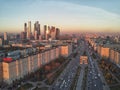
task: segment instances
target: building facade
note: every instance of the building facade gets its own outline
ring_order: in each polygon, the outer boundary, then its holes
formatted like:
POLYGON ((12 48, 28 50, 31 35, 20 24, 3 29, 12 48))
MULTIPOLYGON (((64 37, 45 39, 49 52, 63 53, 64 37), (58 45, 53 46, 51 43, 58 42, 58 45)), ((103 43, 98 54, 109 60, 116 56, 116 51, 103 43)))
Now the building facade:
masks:
POLYGON ((59 48, 62 48, 60 49, 61 51, 60 52, 62 56, 68 57, 72 52, 72 45, 70 44, 68 45, 63 45, 59 48))
POLYGON ((30 39, 31 37, 31 21, 28 22, 27 35, 27 39, 30 39))
POLYGON ((2 65, 2 61, 0 61, 0 84, 2 82, 3 72, 2 67, 3 69, 2 65))
MULTIPOLYGON (((1 65, 0 69, 3 69, 1 70, 0 71, 2 71, 0 74, 0 78, 1 77, 3 78, 3 81, 9 84, 11 84, 14 80, 22 78, 24 78, 24 76, 36 71, 37 70, 43 65, 44 65, 57 58, 62 55, 62 56, 66 56, 66 57, 71 54, 71 49, 70 45, 65 45, 67 46, 60 46, 52 48, 48 50, 43 51, 35 55, 32 55, 25 58, 21 58, 18 60, 14 60, 7 62, 9 61, 4 61, 0 63, 0 67, 1 65), (3 71, 3 75, 2 74, 3 71), (61 47, 63 48, 60 48, 61 47), (64 50, 66 51, 63 51, 64 50), (2 67, 4 68, 1 68, 2 67)), ((2 80, 1 78, 0 79, 1 80, 2 80)))

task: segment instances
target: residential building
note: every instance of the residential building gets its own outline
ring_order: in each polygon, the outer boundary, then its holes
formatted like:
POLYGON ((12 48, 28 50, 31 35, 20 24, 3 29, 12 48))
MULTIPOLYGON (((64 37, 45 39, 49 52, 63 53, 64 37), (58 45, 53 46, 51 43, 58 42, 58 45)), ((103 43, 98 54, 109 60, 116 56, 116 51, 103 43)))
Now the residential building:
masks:
POLYGON ((3 72, 2 67, 3 69, 2 65, 2 61, 0 59, 0 83, 1 83, 3 79, 2 80, 3 76, 3 72))
POLYGON ((109 49, 111 48, 107 47, 101 47, 100 55, 103 57, 104 57, 108 58, 109 56, 109 49))
POLYGON ((70 44, 66 45, 62 45, 61 48, 61 53, 60 51, 61 55, 62 56, 68 57, 72 52, 72 45, 70 44))
MULTIPOLYGON (((0 62, 0 66, 1 64, 3 68, 0 68, 1 69, 3 69, 1 70, 0 71, 4 70, 3 71, 3 75, 1 72, 0 74, 0 76, 3 77, 3 81, 9 84, 11 84, 14 80, 22 78, 24 78, 24 76, 25 76, 33 72, 34 72, 40 68, 41 66, 46 64, 53 60, 55 60, 55 59, 60 57, 58 56, 65 56, 65 57, 69 56, 72 52, 72 48, 71 46, 73 45, 69 44, 71 45, 66 45, 54 47, 40 52, 40 53, 35 54, 24 58, 20 58, 19 60, 14 60, 11 58, 4 58, 2 64, 0 62)), ((0 79, 1 81, 2 79, 0 77, 0 79)))

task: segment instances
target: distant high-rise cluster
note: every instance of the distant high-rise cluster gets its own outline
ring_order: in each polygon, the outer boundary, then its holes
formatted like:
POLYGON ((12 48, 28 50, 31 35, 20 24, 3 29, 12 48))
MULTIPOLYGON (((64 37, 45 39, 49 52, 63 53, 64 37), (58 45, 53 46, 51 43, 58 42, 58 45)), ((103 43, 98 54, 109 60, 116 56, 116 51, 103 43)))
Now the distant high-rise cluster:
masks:
POLYGON ((32 32, 32 28, 31 21, 29 21, 27 25, 27 23, 24 23, 24 30, 25 31, 21 32, 21 39, 28 39, 41 40, 42 39, 47 40, 51 39, 54 40, 58 40, 60 35, 60 29, 53 26, 50 26, 44 25, 44 33, 42 37, 41 32, 41 27, 39 23, 39 21, 37 21, 34 23, 33 34, 32 32))
POLYGON ((49 27, 51 26, 44 25, 44 39, 46 40, 50 39, 54 40, 58 40, 60 35, 60 29, 59 28, 55 28, 54 26, 49 27))

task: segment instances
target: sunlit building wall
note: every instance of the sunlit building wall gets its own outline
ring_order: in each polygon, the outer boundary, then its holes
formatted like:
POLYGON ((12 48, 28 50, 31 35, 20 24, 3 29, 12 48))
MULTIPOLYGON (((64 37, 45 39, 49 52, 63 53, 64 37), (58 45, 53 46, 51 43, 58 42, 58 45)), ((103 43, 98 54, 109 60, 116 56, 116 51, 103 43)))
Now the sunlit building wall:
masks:
POLYGON ((4 40, 8 40, 8 36, 6 31, 4 34, 4 40))
POLYGON ((52 40, 56 40, 56 28, 52 26, 50 31, 50 35, 52 40))
POLYGON ((71 52, 71 45, 64 45, 66 46, 61 46, 49 49, 45 51, 42 51, 42 52, 35 55, 32 55, 25 58, 20 58, 19 60, 15 60, 8 62, 4 61, 2 62, 3 68, 3 81, 9 84, 11 84, 14 80, 22 78, 24 78, 24 76, 36 71, 37 70, 43 65, 44 65, 57 58, 59 58, 59 56, 66 56, 66 57, 71 54, 72 50, 71 52), (61 47, 63 48, 60 48, 61 47), (64 50, 66 51, 63 51, 64 50))
POLYGON ((10 63, 8 62, 3 62, 3 78, 4 82, 7 82, 9 84, 13 82, 17 77, 16 68, 16 62, 14 61, 10 63))
POLYGON ((0 46, 3 46, 3 40, 4 39, 0 38, 0 46))
POLYGON ((101 47, 101 50, 100 55, 107 58, 109 57, 109 49, 111 48, 105 47, 101 47))
POLYGON ((70 43, 69 45, 65 45, 61 46, 61 53, 60 51, 61 55, 62 56, 68 57, 72 52, 72 45, 70 43))

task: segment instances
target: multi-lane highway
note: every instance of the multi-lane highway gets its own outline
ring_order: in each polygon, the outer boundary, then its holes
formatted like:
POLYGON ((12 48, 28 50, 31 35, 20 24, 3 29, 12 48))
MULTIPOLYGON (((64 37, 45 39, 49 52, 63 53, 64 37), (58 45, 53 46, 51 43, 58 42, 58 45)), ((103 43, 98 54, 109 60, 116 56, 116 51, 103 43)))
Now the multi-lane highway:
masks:
POLYGON ((71 85, 77 69, 78 64, 76 59, 75 61, 73 60, 72 60, 64 71, 60 76, 56 82, 53 86, 53 89, 51 90, 70 90, 70 85, 71 85))
POLYGON ((89 67, 88 72, 87 81, 87 85, 86 90, 103 90, 103 84, 100 78, 100 73, 99 73, 97 68, 95 64, 96 64, 92 58, 90 54, 90 52, 88 48, 87 47, 87 52, 89 53, 87 53, 89 58, 89 62, 88 69, 89 67))
MULTIPOLYGON (((54 83, 51 87, 52 87, 51 90, 70 90, 72 82, 73 82, 77 69, 79 65, 79 58, 80 56, 83 52, 79 53, 78 54, 75 58, 70 57, 72 58, 72 59, 65 69, 62 73, 54 83)), ((83 46, 82 48, 80 48, 78 47, 75 52, 82 51, 84 50, 83 46)))
POLYGON ((84 51, 86 51, 89 59, 88 70, 87 81, 86 85, 87 84, 86 90, 103 90, 103 84, 100 78, 100 75, 96 66, 96 64, 92 58, 90 54, 90 52, 87 45, 85 43, 81 45, 81 48, 78 47, 75 51, 76 52, 80 52, 75 58, 69 57, 73 59, 70 61, 70 62, 61 74, 53 84, 54 85, 52 85, 50 90, 70 90, 71 85, 73 81, 74 77, 78 67, 80 65, 79 58, 80 60, 80 55, 82 55, 84 51))

